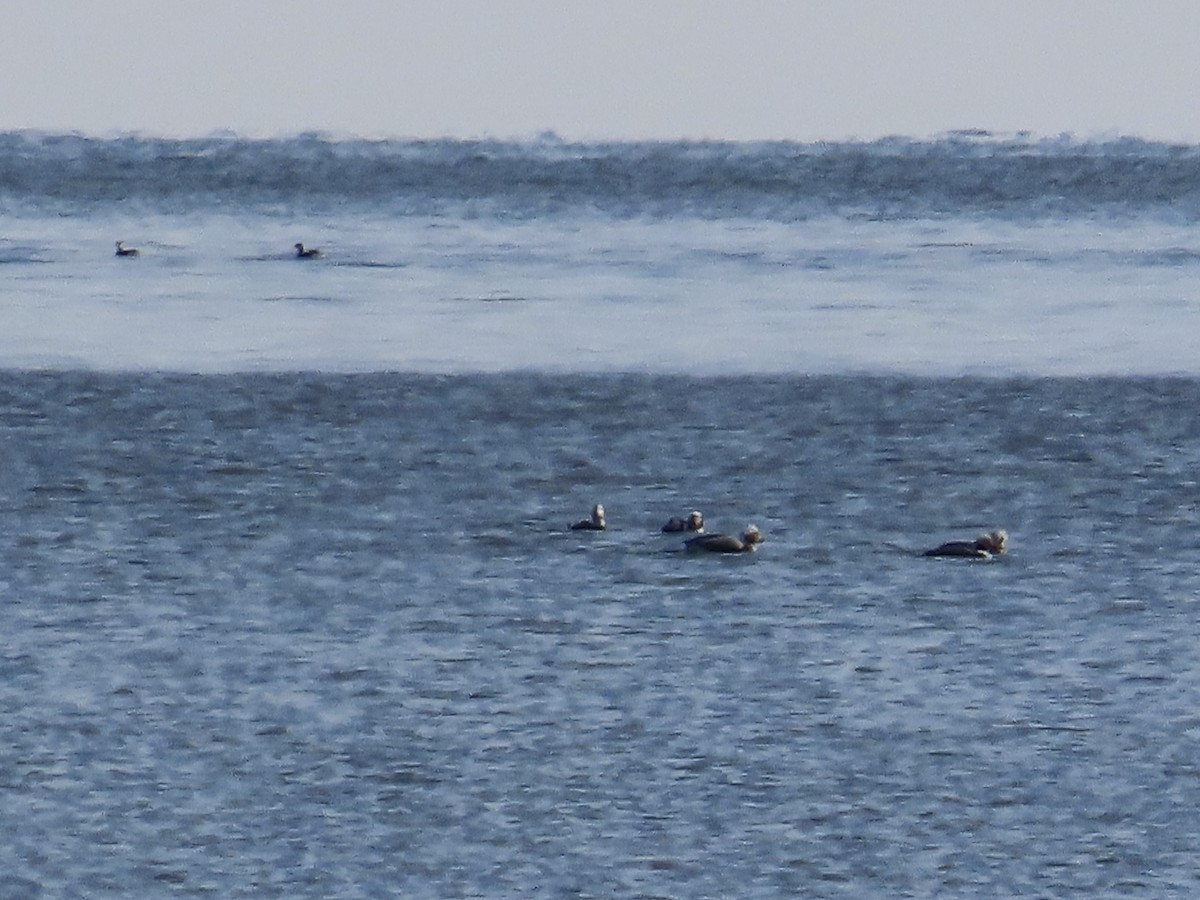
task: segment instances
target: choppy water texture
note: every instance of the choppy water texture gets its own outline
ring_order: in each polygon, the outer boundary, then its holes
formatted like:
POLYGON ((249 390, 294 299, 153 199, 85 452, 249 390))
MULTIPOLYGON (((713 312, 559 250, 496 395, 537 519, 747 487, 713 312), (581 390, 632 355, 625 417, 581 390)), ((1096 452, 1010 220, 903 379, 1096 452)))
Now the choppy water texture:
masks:
POLYGON ((4 633, 0 641, 0 771, 9 831, 0 854, 5 894, 333 896, 1145 896, 1194 896, 1200 749, 1195 516, 1200 427, 1186 411, 1198 387, 1192 380, 1067 380, 324 375, 194 377, 48 373, 1 378, 4 633), (711 531, 758 523, 768 540, 753 557, 693 557, 657 526, 692 507, 704 511, 711 531), (915 550, 999 524, 1011 531, 1011 553, 988 563, 923 558, 915 550), (602 499, 611 529, 586 535, 564 529, 602 499))
POLYGON ((0 895, 287 897, 1194 897, 1199 891, 1200 726, 1197 358, 1198 150, 1121 140, 1093 144, 973 135, 841 145, 375 143, 321 139, 173 141, 0 134, 0 599, 7 616, 0 638, 0 895), (757 554, 690 556, 660 525, 695 508, 715 532, 759 525, 767 539, 757 554), (922 548, 1005 527, 1012 550, 990 562, 924 558, 922 548), (568 531, 598 501, 608 510, 607 532, 568 531), (291 259, 295 240, 322 246, 321 260, 291 259), (134 261, 112 256, 118 238, 143 250, 134 261))

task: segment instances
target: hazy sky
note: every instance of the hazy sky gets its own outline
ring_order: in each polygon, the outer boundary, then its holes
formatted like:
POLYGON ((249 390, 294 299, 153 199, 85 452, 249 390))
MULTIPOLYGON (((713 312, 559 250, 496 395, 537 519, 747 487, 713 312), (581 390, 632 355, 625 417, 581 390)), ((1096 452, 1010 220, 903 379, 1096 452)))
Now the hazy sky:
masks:
POLYGON ((251 137, 289 134, 314 129, 374 136, 527 137, 548 130, 567 138, 869 138, 889 134, 924 136, 960 127, 1086 136, 1115 133, 1200 142, 1200 3, 1193 0, 903 0, 595 0, 397 0, 201 0, 48 0, 44 3, 0 0, 0 130, 35 128, 105 135, 123 131, 196 136, 225 128, 251 137))

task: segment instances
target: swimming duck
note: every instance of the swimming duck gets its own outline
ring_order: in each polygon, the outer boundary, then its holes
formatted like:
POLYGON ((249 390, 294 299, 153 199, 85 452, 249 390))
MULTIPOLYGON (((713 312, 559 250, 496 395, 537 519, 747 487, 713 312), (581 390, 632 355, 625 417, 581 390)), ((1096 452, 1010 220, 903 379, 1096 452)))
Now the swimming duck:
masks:
POLYGON ((686 519, 672 517, 662 527, 661 532, 666 533, 691 532, 699 533, 704 531, 703 517, 699 511, 692 511, 686 519))
POLYGON ((139 256, 139 250, 135 248, 126 248, 123 241, 115 241, 115 255, 119 257, 135 257, 139 256))
POLYGON ((723 534, 706 534, 691 538, 685 541, 686 549, 690 551, 703 551, 721 553, 730 553, 753 552, 764 539, 759 529, 755 525, 749 524, 740 538, 723 534))
POLYGON ((296 253, 296 258, 301 259, 307 259, 316 258, 321 255, 321 251, 316 248, 306 248, 301 242, 297 242, 294 246, 296 253))
POLYGON ((593 508, 589 519, 582 520, 571 525, 570 530, 592 530, 597 531, 606 529, 606 524, 604 508, 601 504, 596 504, 593 508))
POLYGON ((924 556, 977 558, 986 559, 1005 553, 1008 535, 1004 530, 997 530, 982 535, 973 541, 962 540, 946 542, 935 548, 925 551, 924 556))

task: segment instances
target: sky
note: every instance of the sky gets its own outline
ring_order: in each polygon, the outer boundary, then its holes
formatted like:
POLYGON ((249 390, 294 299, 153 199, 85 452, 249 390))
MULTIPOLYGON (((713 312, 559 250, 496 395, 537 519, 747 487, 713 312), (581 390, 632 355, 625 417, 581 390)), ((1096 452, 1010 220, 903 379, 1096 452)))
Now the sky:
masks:
POLYGON ((223 130, 255 138, 314 131, 370 137, 526 138, 551 131, 568 140, 632 139, 841 140, 897 135, 925 137, 960 128, 1085 137, 1124 135, 1200 143, 1200 4, 1191 0, 813 0, 575 0, 287 0, 119 0, 48 0, 44 3, 0 0, 0 131, 34 129, 106 136, 129 132, 168 136, 200 136, 223 130))

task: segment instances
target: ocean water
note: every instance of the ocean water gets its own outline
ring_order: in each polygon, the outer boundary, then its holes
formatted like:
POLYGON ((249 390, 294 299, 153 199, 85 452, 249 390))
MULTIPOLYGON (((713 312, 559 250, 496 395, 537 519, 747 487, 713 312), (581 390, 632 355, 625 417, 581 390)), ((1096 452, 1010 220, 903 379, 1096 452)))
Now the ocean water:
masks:
POLYGON ((1097 143, 974 134, 860 145, 567 145, 550 137, 530 143, 188 140, 0 135, 0 603, 0 787, 5 805, 0 891, 4 896, 620 897, 1195 896, 1200 825, 1200 544, 1195 537, 1200 464, 1195 345, 1199 149, 1120 140, 1097 143), (767 539, 754 555, 698 557, 658 526, 697 508, 713 532, 759 525, 767 539), (995 528, 1010 532, 1010 552, 986 562, 924 558, 922 548, 995 528), (606 532, 568 531, 598 501, 609 513, 606 532), (323 248, 317 261, 291 258, 297 239, 323 248), (137 260, 112 256, 118 238, 142 250, 137 260))
POLYGON ((598 145, 332 141, 314 136, 280 141, 114 139, 0 134, 0 286, 6 303, 0 366, 203 372, 320 370, 464 373, 514 370, 712 374, 890 372, 938 375, 1199 374, 1190 325, 1200 312, 1194 284, 1200 266, 1200 148, 1117 141, 1098 144, 961 136, 933 142, 885 141, 867 145, 715 144, 598 145), (290 248, 300 240, 326 254, 297 267, 290 248), (137 262, 113 257, 116 239, 142 250, 137 262))

